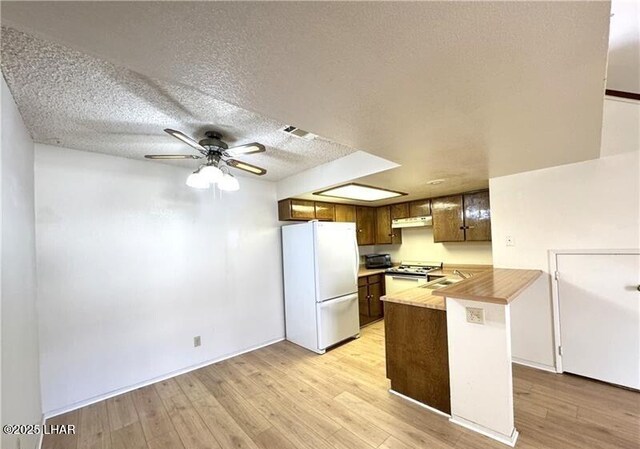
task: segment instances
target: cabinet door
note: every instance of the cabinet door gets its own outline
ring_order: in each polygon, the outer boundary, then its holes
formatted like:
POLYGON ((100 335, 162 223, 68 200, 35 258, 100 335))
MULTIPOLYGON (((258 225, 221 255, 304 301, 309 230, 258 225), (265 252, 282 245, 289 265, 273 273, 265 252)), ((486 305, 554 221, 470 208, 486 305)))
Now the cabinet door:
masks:
POLYGON ((371 245, 375 244, 376 213, 374 208, 368 207, 356 207, 356 224, 358 245, 371 245))
POLYGON ((315 219, 315 205, 313 201, 294 199, 286 199, 278 202, 279 220, 282 221, 294 221, 298 220, 303 221, 315 219))
POLYGON ((375 244, 391 244, 392 242, 391 215, 390 210, 390 206, 383 206, 376 208, 376 231, 375 244))
POLYGON ((395 219, 406 218, 410 217, 410 212, 409 203, 401 203, 399 204, 395 204, 391 205, 391 220, 395 219))
POLYGON ((315 205, 313 201, 294 199, 291 200, 291 217, 294 219, 306 220, 310 220, 315 219, 315 205))
POLYGON ((318 220, 327 221, 334 221, 334 212, 335 214, 334 204, 321 202, 315 202, 315 216, 318 220))
POLYGON ((413 201, 409 203, 409 213, 410 213, 409 217, 416 217, 427 216, 431 215, 431 201, 432 200, 428 199, 413 201))
POLYGON ((369 303, 368 286, 364 285, 359 287, 358 290, 359 317, 360 325, 361 327, 371 321, 369 314, 369 303))
POLYGON ((463 213, 463 195, 454 195, 452 196, 438 198, 431 201, 432 206, 433 230, 434 242, 444 242, 465 241, 463 213))
POLYGON ((392 206, 384 206, 376 208, 376 233, 375 244, 398 244, 402 243, 402 236, 401 229, 394 229, 391 227, 392 221, 392 206))
POLYGON ((373 284, 369 284, 369 314, 372 320, 382 318, 383 314, 383 305, 380 299, 382 295, 382 289, 381 283, 375 283, 373 284))
POLYGON ((491 221, 489 191, 483 191, 464 195, 464 209, 465 235, 467 241, 491 241, 491 221))
POLYGON ((334 204, 335 212, 335 222, 351 222, 356 223, 356 207, 352 205, 340 204, 334 204))

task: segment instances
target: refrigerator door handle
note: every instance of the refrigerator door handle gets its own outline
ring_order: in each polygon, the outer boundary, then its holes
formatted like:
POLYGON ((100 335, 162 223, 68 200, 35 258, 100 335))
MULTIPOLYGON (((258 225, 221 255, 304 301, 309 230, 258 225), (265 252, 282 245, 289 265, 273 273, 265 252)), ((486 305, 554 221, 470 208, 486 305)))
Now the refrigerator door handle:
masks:
POLYGON ((357 280, 359 268, 359 254, 357 242, 357 237, 355 232, 353 235, 353 239, 355 258, 355 276, 357 280))

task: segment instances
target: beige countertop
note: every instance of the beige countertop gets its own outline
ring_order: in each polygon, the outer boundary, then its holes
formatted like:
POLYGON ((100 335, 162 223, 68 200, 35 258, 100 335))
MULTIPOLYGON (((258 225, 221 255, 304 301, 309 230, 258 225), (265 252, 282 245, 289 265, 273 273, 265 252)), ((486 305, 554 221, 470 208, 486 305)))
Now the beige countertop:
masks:
POLYGON ((383 273, 388 269, 386 268, 372 269, 368 269, 363 266, 365 265, 361 265, 358 272, 358 277, 362 277, 372 275, 383 273))
MULTIPOLYGON (((417 287, 385 295, 381 298, 383 301, 409 305, 446 311, 445 298, 441 296, 434 295, 435 290, 421 287, 417 287)), ((429 272, 429 275, 437 276, 452 277, 458 279, 460 278, 452 272, 455 270, 459 270, 465 273, 473 274, 474 276, 492 269, 492 265, 462 265, 444 264, 442 269, 429 272)), ((375 274, 381 270, 365 270, 361 269, 361 273, 365 271, 371 271, 371 273, 363 274, 358 274, 361 276, 371 274, 375 274)))
POLYGON ((470 278, 433 292, 434 296, 455 298, 500 304, 508 304, 512 301, 525 289, 530 285, 542 274, 542 270, 508 269, 495 269, 495 268, 477 274, 470 278))
POLYGON ((458 276, 453 273, 455 269, 456 270, 475 275, 485 271, 491 270, 493 268, 492 265, 462 265, 444 264, 442 269, 431 271, 428 274, 431 276, 458 276))
POLYGON ((433 295, 434 290, 426 288, 416 287, 386 295, 381 298, 382 301, 396 303, 446 311, 445 301, 445 298, 433 295))

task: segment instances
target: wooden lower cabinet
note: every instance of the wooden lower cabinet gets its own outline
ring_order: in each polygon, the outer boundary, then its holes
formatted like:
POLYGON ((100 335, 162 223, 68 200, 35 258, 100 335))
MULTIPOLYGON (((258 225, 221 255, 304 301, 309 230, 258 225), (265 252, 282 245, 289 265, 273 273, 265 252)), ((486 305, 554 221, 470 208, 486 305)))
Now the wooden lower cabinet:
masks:
POLYGON ((361 277, 358 280, 358 297, 359 307, 360 327, 380 319, 384 316, 384 309, 383 304, 380 298, 384 295, 384 275, 376 275, 361 277))
POLYGON ((446 311, 395 303, 385 302, 385 343, 387 376, 391 383, 391 388, 395 391, 448 414, 451 412, 447 334, 446 311))

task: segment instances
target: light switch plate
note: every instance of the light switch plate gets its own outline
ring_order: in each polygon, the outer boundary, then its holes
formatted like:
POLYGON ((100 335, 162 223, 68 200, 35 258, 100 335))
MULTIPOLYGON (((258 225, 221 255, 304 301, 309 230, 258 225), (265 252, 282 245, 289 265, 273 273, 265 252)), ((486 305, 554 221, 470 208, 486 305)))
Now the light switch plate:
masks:
POLYGON ((484 315, 484 309, 471 307, 466 307, 466 318, 467 322, 477 324, 484 324, 485 320, 484 315))
POLYGON ((198 347, 201 346, 201 337, 199 336, 195 336, 194 339, 194 347, 198 347))

